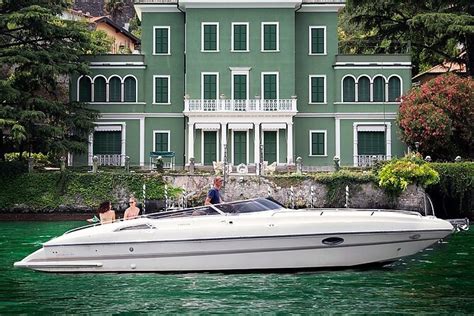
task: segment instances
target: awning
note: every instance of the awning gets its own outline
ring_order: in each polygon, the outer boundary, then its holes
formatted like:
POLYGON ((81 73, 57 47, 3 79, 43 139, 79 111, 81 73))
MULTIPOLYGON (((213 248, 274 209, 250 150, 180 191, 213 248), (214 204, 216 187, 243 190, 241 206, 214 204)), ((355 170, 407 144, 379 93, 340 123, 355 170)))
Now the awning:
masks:
POLYGON ((99 132, 110 131, 122 131, 122 125, 98 125, 94 127, 94 130, 99 132))
POLYGON ((218 123, 196 123, 195 125, 195 129, 199 129, 207 131, 213 131, 220 130, 220 124, 218 123))
POLYGON ((385 132, 386 130, 386 126, 384 125, 358 125, 357 127, 357 131, 366 132, 385 132))
POLYGON ((229 123, 227 128, 236 131, 246 131, 254 128, 252 123, 229 123))
POLYGON ((264 123, 261 125, 261 129, 265 131, 277 131, 280 129, 286 129, 287 127, 285 123, 264 123))

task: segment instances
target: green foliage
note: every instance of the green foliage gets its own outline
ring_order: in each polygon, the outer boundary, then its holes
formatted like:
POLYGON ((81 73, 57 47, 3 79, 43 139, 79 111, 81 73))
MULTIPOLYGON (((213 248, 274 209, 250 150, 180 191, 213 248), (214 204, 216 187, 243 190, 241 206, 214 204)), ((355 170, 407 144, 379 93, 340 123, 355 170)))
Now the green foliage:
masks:
MULTIPOLYGON (((22 158, 24 159, 27 157, 32 157, 34 160, 36 165, 37 164, 46 165, 50 165, 51 163, 48 156, 42 153, 29 153, 25 151, 25 152, 22 153, 22 158)), ((18 152, 11 152, 13 153, 9 153, 5 154, 5 160, 9 162, 16 161, 20 160, 20 153, 18 152)))
POLYGON ((98 113, 87 108, 84 104, 69 101, 67 76, 73 73, 87 73, 88 66, 78 58, 83 54, 107 51, 107 45, 103 45, 104 38, 89 30, 86 23, 61 19, 62 13, 70 8, 71 1, 58 0, 12 1, 0 1, 0 62, 2 66, 0 74, 0 125, 4 134, 0 135, 0 153, 27 150, 31 152, 55 152, 59 155, 68 152, 82 152, 87 149, 86 142, 98 113))
POLYGON ((7 179, 15 177, 20 174, 27 172, 28 169, 26 161, 11 161, 9 162, 0 162, 0 179, 7 179))
POLYGON ((468 215, 463 212, 474 209, 474 162, 464 162, 460 163, 432 163, 431 166, 440 174, 440 181, 429 188, 428 192, 435 202, 437 209, 441 209, 445 214, 464 216, 468 215))
POLYGON ((379 182, 379 186, 383 188, 390 193, 397 195, 406 189, 409 184, 416 184, 425 187, 439 182, 439 174, 424 161, 420 156, 414 155, 408 155, 400 159, 396 159, 391 161, 382 167, 378 173, 379 182))
MULTIPOLYGON (((345 21, 341 23, 341 30, 340 34, 344 34, 346 39, 348 34, 354 34, 351 40, 356 43, 354 46, 364 47, 364 42, 370 42, 377 46, 375 52, 383 52, 389 53, 401 45, 410 43, 415 74, 419 72, 420 66, 425 64, 434 65, 445 59, 460 61, 459 55, 463 51, 467 52, 468 73, 474 77, 474 69, 472 61, 474 57, 474 3, 470 0, 448 0, 444 1, 434 0, 423 1, 401 0, 386 0, 382 1, 362 0, 352 0, 347 2, 344 13, 345 21), (363 43, 358 45, 357 41, 363 43)), ((370 47, 367 54, 375 51, 370 47)))
MULTIPOLYGON (((143 184, 146 184, 146 199, 164 199, 164 183, 160 174, 133 174, 100 172, 96 174, 87 173, 59 172, 50 172, 48 173, 29 173, 18 174, 14 177, 1 177, 0 182, 0 209, 9 210, 15 205, 23 205, 38 210, 50 210, 55 209, 62 205, 81 207, 96 208, 99 203, 106 200, 110 200, 114 203, 120 202, 132 195, 142 200, 143 184)), ((181 188, 168 187, 168 197, 177 197, 181 192, 181 188)))

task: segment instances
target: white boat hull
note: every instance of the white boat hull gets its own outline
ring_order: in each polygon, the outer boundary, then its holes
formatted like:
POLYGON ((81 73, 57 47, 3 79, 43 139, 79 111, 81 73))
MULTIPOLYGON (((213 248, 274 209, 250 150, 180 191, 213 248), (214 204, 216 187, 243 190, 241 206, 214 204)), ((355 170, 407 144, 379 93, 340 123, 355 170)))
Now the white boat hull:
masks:
POLYGON ((205 216, 160 220, 143 218, 89 228, 69 233, 45 243, 42 248, 20 261, 14 266, 50 272, 174 272, 308 269, 343 267, 389 262, 415 254, 451 234, 454 229, 449 222, 435 218, 405 213, 389 212, 317 210, 295 211, 284 210, 250 216, 240 215, 205 216))

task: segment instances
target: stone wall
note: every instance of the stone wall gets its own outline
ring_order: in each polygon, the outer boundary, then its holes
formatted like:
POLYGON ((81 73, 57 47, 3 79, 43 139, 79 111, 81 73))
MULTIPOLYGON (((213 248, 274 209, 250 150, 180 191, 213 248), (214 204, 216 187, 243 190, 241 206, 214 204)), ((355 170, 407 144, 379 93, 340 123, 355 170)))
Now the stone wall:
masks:
MULTIPOLYGON (((278 178, 250 176, 228 176, 222 189, 222 196, 225 201, 231 201, 251 198, 271 196, 282 204, 298 208, 311 207, 334 207, 341 208, 345 206, 345 188, 338 189, 336 195, 332 200, 328 196, 328 188, 323 184, 314 182, 310 179, 300 179, 285 182, 278 178)), ((349 185, 349 208, 385 208, 420 211, 424 213, 424 189, 412 185, 398 197, 391 197, 373 183, 349 185)), ((215 176, 185 175, 187 176, 164 176, 165 181, 175 187, 184 188, 189 196, 188 205, 202 205, 215 176)))

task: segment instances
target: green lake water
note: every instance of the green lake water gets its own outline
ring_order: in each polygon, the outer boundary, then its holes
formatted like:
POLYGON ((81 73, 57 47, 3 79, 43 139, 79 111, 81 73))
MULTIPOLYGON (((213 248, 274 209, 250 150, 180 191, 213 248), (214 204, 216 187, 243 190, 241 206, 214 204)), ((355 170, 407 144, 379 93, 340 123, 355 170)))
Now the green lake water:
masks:
POLYGON ((224 274, 217 273, 167 274, 53 274, 13 268, 14 263, 40 247, 42 243, 74 227, 81 226, 83 222, 70 221, 66 222, 0 222, 0 315, 11 314, 118 314, 140 313, 161 314, 316 314, 447 314, 474 314, 474 231, 470 231, 456 234, 444 242, 417 255, 400 261, 389 267, 375 269, 323 271, 299 273, 276 273, 224 274))

